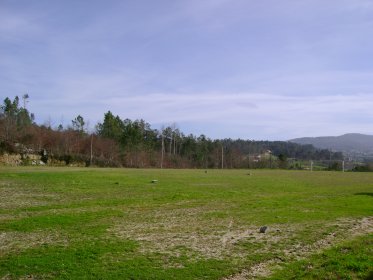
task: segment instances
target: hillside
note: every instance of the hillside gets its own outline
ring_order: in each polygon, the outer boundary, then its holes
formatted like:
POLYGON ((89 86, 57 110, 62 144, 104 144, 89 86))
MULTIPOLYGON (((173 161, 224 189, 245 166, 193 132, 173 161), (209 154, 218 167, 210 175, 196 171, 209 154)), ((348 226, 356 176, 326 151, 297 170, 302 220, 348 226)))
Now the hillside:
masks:
POLYGON ((164 127, 160 130, 152 128, 150 124, 143 120, 122 119, 109 111, 105 113, 102 123, 97 123, 95 131, 88 131, 86 123, 83 117, 79 115, 65 128, 61 124, 57 127, 39 125, 33 121, 35 116, 24 107, 20 107, 20 100, 17 95, 13 100, 6 98, 0 108, 0 164, 19 165, 23 164, 27 165, 48 164, 52 165, 105 166, 177 168, 275 168, 274 158, 281 158, 281 168, 285 167, 284 163, 286 158, 295 158, 301 160, 323 160, 330 159, 337 160, 343 158, 342 153, 332 153, 327 150, 319 150, 310 145, 301 145, 294 143, 282 141, 261 141, 222 139, 210 139, 203 134, 199 136, 191 134, 187 135, 174 125, 164 127), (260 161, 256 158, 269 150, 271 155, 269 158, 263 157, 260 161))
POLYGON ((339 136, 310 137, 299 138, 288 140, 291 142, 302 144, 312 144, 314 147, 324 149, 329 149, 342 152, 346 155, 352 156, 367 157, 371 157, 373 154, 373 135, 367 135, 356 133, 350 133, 339 136))

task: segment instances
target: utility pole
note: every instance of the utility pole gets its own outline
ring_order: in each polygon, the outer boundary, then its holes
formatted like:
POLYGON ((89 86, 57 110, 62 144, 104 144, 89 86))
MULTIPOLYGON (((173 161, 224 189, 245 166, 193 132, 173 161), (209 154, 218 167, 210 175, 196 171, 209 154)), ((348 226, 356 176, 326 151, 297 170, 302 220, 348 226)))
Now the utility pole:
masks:
POLYGON ((313 161, 311 159, 310 164, 311 168, 310 166, 311 173, 313 170, 313 161))
POLYGON ((269 151, 270 163, 270 167, 272 170, 272 153, 273 152, 269 151))
POLYGON ((174 142, 173 154, 176 155, 176 140, 177 136, 176 138, 177 135, 174 131, 174 138, 173 136, 174 142))
POLYGON ((90 166, 92 165, 93 155, 93 132, 91 135, 90 150, 90 166))
POLYGON ((329 149, 329 171, 331 168, 331 156, 332 158, 331 153, 331 149, 329 149))
POLYGON ((223 169, 224 165, 224 150, 222 145, 221 154, 221 169, 223 169))
POLYGON ((345 172, 345 162, 343 159, 342 164, 342 172, 345 172))
POLYGON ((163 168, 164 152, 164 142, 163 129, 162 131, 161 140, 162 144, 161 151, 161 169, 163 168))
POLYGON ((173 136, 173 132, 171 128, 170 131, 170 145, 169 150, 170 148, 169 153, 171 157, 172 154, 172 146, 173 136))

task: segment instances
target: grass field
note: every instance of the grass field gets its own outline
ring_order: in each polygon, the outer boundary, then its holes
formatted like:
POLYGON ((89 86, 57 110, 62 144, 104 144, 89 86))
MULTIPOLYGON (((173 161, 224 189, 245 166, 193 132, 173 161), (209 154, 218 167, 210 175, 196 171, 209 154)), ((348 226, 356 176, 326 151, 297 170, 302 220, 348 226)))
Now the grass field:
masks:
POLYGON ((325 172, 263 170, 248 170, 190 170, 40 168, 12 168, 0 167, 0 279, 253 279, 368 279, 373 276, 373 173, 325 172), (265 233, 258 232, 261 226, 269 227, 265 233))

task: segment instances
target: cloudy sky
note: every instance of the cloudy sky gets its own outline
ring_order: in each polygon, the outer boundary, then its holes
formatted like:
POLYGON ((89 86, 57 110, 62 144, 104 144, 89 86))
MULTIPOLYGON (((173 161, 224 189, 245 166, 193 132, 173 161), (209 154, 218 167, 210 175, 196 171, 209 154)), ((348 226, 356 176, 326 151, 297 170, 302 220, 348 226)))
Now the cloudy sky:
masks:
POLYGON ((204 134, 212 138, 229 138, 284 140, 305 136, 338 135, 349 132, 373 133, 373 1, 369 0, 134 0, 85 0, 0 0, 0 99, 29 93, 28 109, 35 114, 38 123, 50 122, 55 126, 61 123, 66 126, 79 114, 89 121, 91 128, 103 118, 104 113, 110 110, 121 118, 144 119, 155 128, 174 123, 185 133, 204 134))

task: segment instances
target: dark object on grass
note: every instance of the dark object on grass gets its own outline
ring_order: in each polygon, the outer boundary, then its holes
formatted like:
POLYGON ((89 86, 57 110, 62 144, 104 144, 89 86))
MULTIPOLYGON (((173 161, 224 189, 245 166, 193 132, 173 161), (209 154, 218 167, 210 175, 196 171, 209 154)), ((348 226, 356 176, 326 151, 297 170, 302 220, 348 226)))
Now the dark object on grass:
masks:
POLYGON ((264 226, 260 227, 260 233, 265 233, 267 229, 267 226, 264 226))
POLYGON ((120 184, 118 183, 120 182, 115 182, 116 185, 120 184))
POLYGON ((152 180, 152 181, 150 182, 154 184, 158 182, 158 180, 152 180))
POLYGON ((205 173, 207 173, 207 170, 205 170, 205 173))

